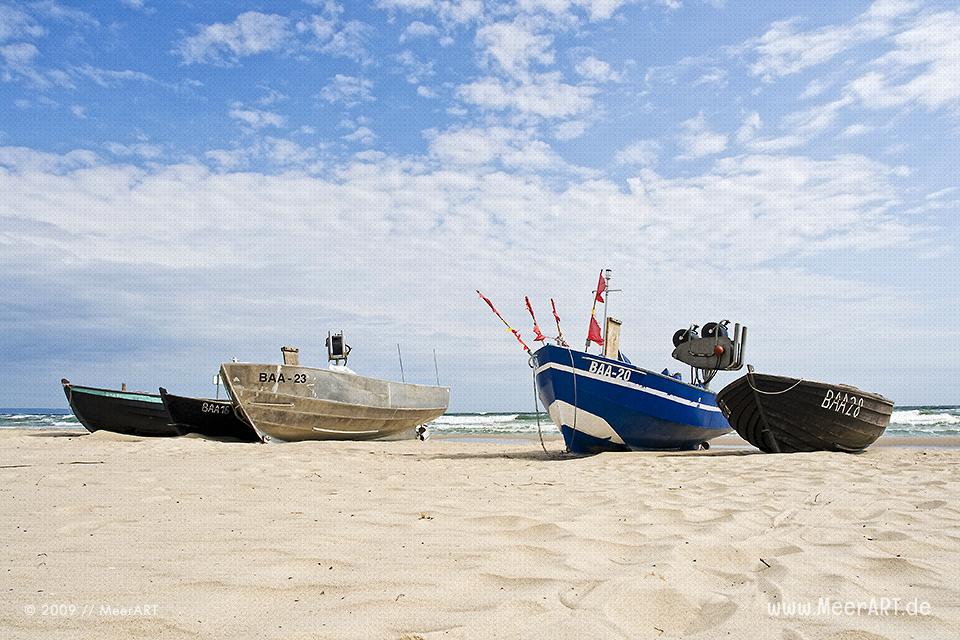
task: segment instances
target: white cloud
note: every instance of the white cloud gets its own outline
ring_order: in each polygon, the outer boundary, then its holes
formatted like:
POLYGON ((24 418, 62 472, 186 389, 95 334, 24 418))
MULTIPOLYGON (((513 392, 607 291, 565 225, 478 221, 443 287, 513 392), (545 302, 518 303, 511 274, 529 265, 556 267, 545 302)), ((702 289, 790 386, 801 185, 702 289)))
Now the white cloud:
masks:
POLYGON ((329 55, 348 58, 360 63, 368 63, 373 60, 368 50, 368 44, 375 38, 375 30, 369 25, 360 21, 353 20, 346 23, 324 44, 320 48, 321 52, 329 55))
POLYGON ((71 113, 78 119, 87 119, 87 108, 81 105, 72 105, 70 108, 71 113))
POLYGON ((2 57, 5 64, 10 67, 24 67, 32 64, 39 55, 39 51, 37 47, 30 43, 16 43, 0 47, 0 57, 2 57))
POLYGON ((914 103, 922 105, 931 110, 960 107, 960 12, 951 11, 922 16, 907 29, 893 36, 894 49, 872 62, 876 69, 851 82, 848 89, 867 108, 880 109, 914 103))
POLYGON ((141 142, 128 145, 119 143, 112 142, 107 144, 107 148, 113 155, 123 157, 138 157, 151 160, 159 158, 163 155, 163 148, 159 145, 155 145, 141 142))
POLYGON ((695 117, 681 123, 683 133, 677 138, 683 153, 676 158, 682 160, 696 159, 719 153, 726 149, 728 139, 727 135, 710 131, 705 116, 702 112, 695 117))
POLYGON ((861 123, 857 123, 848 126, 842 131, 841 136, 847 138, 863 136, 871 132, 873 128, 867 125, 861 123))
POLYGON ((65 71, 58 69, 40 69, 36 63, 40 53, 37 47, 31 43, 21 42, 0 46, 0 78, 5 82, 21 81, 34 88, 44 90, 56 87, 67 88, 74 88, 73 80, 65 71))
POLYGON ((240 104, 234 104, 229 113, 230 117, 254 129, 258 129, 269 127, 282 128, 286 126, 286 118, 279 114, 264 110, 245 108, 240 104))
POLYGON ((736 137, 736 141, 740 144, 745 144, 753 139, 758 131, 762 128, 762 121, 758 112, 752 112, 747 114, 741 126, 738 130, 736 137))
POLYGON ((444 166, 479 167, 493 168, 499 166, 524 172, 553 172, 583 174, 592 173, 585 169, 571 165, 565 161, 544 141, 537 139, 533 131, 503 127, 455 127, 442 132, 429 132, 429 154, 444 166))
POLYGON ((553 136, 556 140, 563 141, 573 140, 582 136, 590 125, 586 120, 569 120, 558 124, 553 129, 553 136))
POLYGON ((30 15, 18 8, 6 5, 0 5, 0 43, 10 40, 22 38, 39 38, 46 34, 46 29, 37 23, 30 15))
POLYGON ((435 74, 432 61, 427 62, 421 61, 412 51, 406 50, 396 56, 397 61, 403 65, 406 71, 406 79, 409 84, 419 84, 426 79, 431 77, 435 74))
MULTIPOLYGON (((189 376, 197 361, 272 358, 264 334, 316 348, 316 317, 348 328, 364 374, 388 376, 380 357, 402 339, 408 378, 421 358, 433 375, 431 350, 439 346, 442 373, 445 354, 473 353, 476 360, 460 378, 452 365, 443 379, 490 408, 490 382, 477 389, 476 371, 488 365, 515 405, 527 398, 529 375, 523 366, 503 367, 504 355, 519 356, 478 302, 472 289, 481 287, 510 319, 522 320, 524 292, 548 318, 547 296, 554 296, 569 334, 578 335, 590 306, 583 294, 596 280, 597 246, 627 292, 616 300, 617 316, 645 323, 624 334, 624 347, 636 362, 666 363, 670 335, 680 324, 715 317, 720 299, 725 314, 785 339, 770 348, 755 340, 751 359, 777 362, 775 353, 803 350, 820 366, 838 345, 810 339, 858 325, 855 341, 877 341, 917 320, 895 278, 881 287, 851 277, 824 276, 822 266, 831 255, 859 261, 889 254, 916 258, 933 232, 891 215, 906 190, 895 168, 854 155, 823 159, 754 155, 725 159, 690 175, 671 178, 643 168, 625 186, 595 175, 559 180, 481 166, 366 152, 313 174, 294 164, 282 172, 212 171, 198 164, 155 164, 147 168, 98 162, 88 151, 61 156, 0 148, 0 216, 17 217, 0 230, 0 269, 19 264, 16 279, 4 282, 21 296, 77 296, 85 301, 84 313, 50 318, 65 330, 83 321, 136 326, 135 355, 154 348, 149 375, 169 379, 189 376), (174 354, 183 370, 165 370, 160 354, 179 347, 192 355, 174 354), (650 315, 644 291, 667 291, 656 314, 650 315), (325 283, 350 282, 351 286, 325 296, 325 283), (336 231, 337 251, 329 251, 331 229, 336 231), (61 285, 68 274, 76 285, 65 292, 61 285), (706 211, 711 232, 703 233, 706 211)), ((911 340, 857 363, 886 372, 890 359, 923 358, 911 340)), ((523 160, 526 146, 512 134, 504 133, 503 157, 523 160)), ((312 150, 289 146, 287 152, 313 154, 312 150)), ((113 325, 102 335, 115 340, 113 325)))
POLYGON ((799 23, 796 19, 776 22, 760 37, 747 42, 744 48, 754 52, 757 58, 750 68, 751 72, 769 81, 777 77, 794 74, 831 60, 843 52, 857 45, 884 37, 892 33, 903 17, 915 12, 918 4, 910 0, 877 0, 869 9, 847 24, 838 26, 829 26, 809 31, 798 30, 799 23))
POLYGON ((483 58, 486 63, 510 76, 524 78, 531 64, 548 65, 554 63, 555 55, 551 48, 554 38, 550 35, 537 34, 527 25, 518 20, 513 22, 499 22, 479 28, 476 33, 475 43, 483 52, 483 58))
POLYGON ((725 69, 715 67, 709 69, 695 80, 692 85, 693 87, 708 86, 719 88, 723 88, 727 86, 729 72, 725 69))
POLYGON ((407 26, 401 35, 399 41, 402 44, 414 39, 427 38, 439 38, 440 34, 439 30, 436 26, 427 24, 419 21, 414 21, 407 26))
POLYGON ((319 97, 332 104, 341 103, 348 107, 354 106, 363 102, 369 102, 375 100, 372 94, 373 82, 367 79, 341 74, 337 74, 332 81, 321 90, 319 97))
POLYGON ((38 0, 30 4, 32 10, 51 19, 61 22, 70 23, 81 26, 95 28, 100 26, 99 21, 87 12, 68 6, 63 5, 53 0, 38 0))
POLYGON ((483 4, 481 0, 377 0, 376 4, 378 8, 397 11, 404 11, 418 13, 429 13, 435 15, 441 23, 453 26, 472 22, 480 18, 483 14, 483 4))
POLYGON ((158 82, 155 78, 145 73, 132 70, 113 70, 97 68, 87 64, 71 68, 71 72, 75 75, 88 78, 102 87, 108 88, 117 86, 123 82, 129 81, 150 82, 158 82))
POLYGON ((618 165, 641 166, 650 166, 657 162, 660 151, 660 144, 654 140, 639 140, 618 151, 616 155, 616 161, 618 165))
POLYGON ((180 41, 174 50, 185 64, 202 63, 223 64, 236 62, 242 57, 284 49, 289 43, 292 35, 290 19, 284 16, 251 11, 240 14, 232 23, 218 23, 202 26, 196 34, 180 41))
POLYGON ((481 108, 496 111, 512 110, 523 114, 551 118, 567 118, 587 112, 594 106, 593 96, 599 91, 594 87, 570 85, 562 82, 559 72, 551 72, 531 78, 529 82, 522 83, 507 81, 491 77, 487 77, 459 87, 458 94, 463 101, 481 108))
POLYGON ((622 74, 613 70, 610 64, 593 56, 588 56, 575 65, 576 72, 583 77, 596 82, 620 82, 622 79, 622 74))
POLYGON ((417 88, 417 94, 421 97, 429 99, 435 99, 439 97, 439 94, 433 89, 425 85, 419 85, 417 88))
MULTIPOLYGON (((518 0, 518 7, 525 12, 532 13, 544 11, 557 16, 561 16, 570 12, 575 8, 583 10, 591 22, 601 22, 609 19, 623 6, 637 0, 518 0)), ((659 3, 665 6, 676 4, 673 0, 658 0, 659 3)))
POLYGON ((377 138, 376 134, 369 128, 365 126, 360 126, 352 132, 341 137, 350 142, 356 142, 368 146, 373 144, 377 138))

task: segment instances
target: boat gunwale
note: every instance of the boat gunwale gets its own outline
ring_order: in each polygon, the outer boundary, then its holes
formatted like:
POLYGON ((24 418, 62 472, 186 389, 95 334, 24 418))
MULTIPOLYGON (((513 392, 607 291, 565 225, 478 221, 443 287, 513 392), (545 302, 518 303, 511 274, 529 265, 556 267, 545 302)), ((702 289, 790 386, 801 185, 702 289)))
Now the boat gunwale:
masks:
POLYGON ((272 364, 238 362, 222 363, 221 368, 228 366, 255 366, 273 368, 280 368, 287 367, 310 371, 343 376, 350 378, 359 378, 378 382, 388 384, 410 387, 433 389, 444 389, 449 393, 452 388, 445 386, 431 385, 381 379, 358 374, 298 365, 272 363, 272 364))
POLYGON ((134 397, 124 397, 127 396, 138 396, 152 398, 157 400, 140 400, 151 404, 162 403, 162 399, 160 395, 147 392, 131 391, 126 391, 113 389, 93 387, 82 385, 78 385, 68 381, 66 382, 61 381, 62 386, 69 389, 71 393, 77 391, 84 393, 89 391, 98 392, 89 394, 103 397, 132 400, 138 400, 134 397), (102 395, 107 393, 116 395, 102 395))
POLYGON ((615 360, 602 355, 596 355, 568 347, 546 344, 539 348, 531 355, 534 356, 542 350, 548 348, 554 348, 563 351, 568 351, 579 354, 587 358, 602 361, 649 375, 668 380, 675 384, 681 385, 697 391, 704 391, 715 394, 717 393, 705 386, 699 385, 658 372, 646 369, 637 365, 619 360, 615 360))

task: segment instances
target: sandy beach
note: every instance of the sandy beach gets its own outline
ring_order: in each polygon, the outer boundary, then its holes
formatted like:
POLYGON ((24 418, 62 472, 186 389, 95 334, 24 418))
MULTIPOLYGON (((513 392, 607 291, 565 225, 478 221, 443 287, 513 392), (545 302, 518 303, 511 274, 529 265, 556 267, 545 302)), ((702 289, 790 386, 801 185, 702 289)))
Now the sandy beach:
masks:
POLYGON ((536 443, 439 440, 371 443, 306 443, 272 446, 218 442, 194 438, 142 439, 114 435, 10 430, 0 434, 0 519, 4 540, 1 553, 0 638, 260 637, 265 638, 757 638, 808 639, 954 638, 960 622, 960 449, 883 445, 856 456, 827 453, 768 456, 730 446, 692 453, 605 454, 583 459, 560 456, 561 442, 550 437, 546 456, 536 443))

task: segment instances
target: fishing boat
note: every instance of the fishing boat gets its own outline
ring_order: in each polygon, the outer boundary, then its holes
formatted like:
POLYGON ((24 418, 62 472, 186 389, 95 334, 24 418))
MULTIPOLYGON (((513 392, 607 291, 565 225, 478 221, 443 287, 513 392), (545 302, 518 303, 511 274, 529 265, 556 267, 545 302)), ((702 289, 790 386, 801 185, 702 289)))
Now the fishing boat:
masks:
POLYGON ((890 421, 894 405, 892 401, 880 395, 863 391, 853 386, 832 384, 788 377, 756 373, 748 366, 748 373, 722 389, 718 395, 718 405, 740 436, 764 452, 777 453, 820 451, 862 452, 882 435, 890 421))
POLYGON ((229 400, 223 400, 188 397, 171 394, 162 386, 159 390, 161 399, 171 419, 182 433, 193 433, 212 438, 225 438, 248 442, 258 442, 262 439, 251 426, 236 415, 233 403, 229 400))
POLYGON ((548 344, 538 349, 532 356, 538 394, 550 417, 563 436, 567 449, 573 453, 596 453, 604 451, 659 450, 690 450, 707 447, 708 441, 731 431, 730 426, 717 406, 715 394, 705 387, 679 380, 672 375, 646 370, 625 361, 548 344))
POLYGON ((70 406, 77 419, 88 431, 93 432, 101 430, 137 436, 153 436, 168 437, 182 435, 170 417, 160 396, 156 394, 110 389, 105 389, 75 385, 65 378, 60 381, 70 406))
POLYGON ((221 377, 240 417, 249 423, 264 441, 348 440, 390 439, 416 436, 416 429, 445 413, 449 402, 449 388, 382 380, 357 375, 345 365, 351 348, 344 343, 342 334, 330 334, 327 339, 329 369, 303 367, 299 363, 299 350, 289 347, 282 348, 284 364, 224 363, 221 367, 221 377))
POLYGON ((621 322, 607 315, 603 336, 595 317, 597 301, 604 303, 605 317, 609 290, 610 269, 601 272, 596 292, 586 346, 583 351, 571 349, 563 337, 555 305, 551 299, 558 332, 555 344, 549 344, 539 328, 528 299, 526 303, 534 322, 535 339, 544 344, 532 352, 485 296, 479 294, 514 334, 530 355, 538 398, 561 433, 569 452, 587 454, 608 451, 653 450, 689 450, 709 447, 709 441, 732 430, 708 385, 718 370, 735 370, 741 367, 746 328, 736 325, 731 338, 727 321, 704 325, 704 336, 699 335, 697 324, 675 333, 673 357, 691 366, 691 381, 683 381, 681 375, 664 370, 660 373, 634 365, 619 350, 621 322), (591 342, 604 350, 597 355, 588 352, 591 342))

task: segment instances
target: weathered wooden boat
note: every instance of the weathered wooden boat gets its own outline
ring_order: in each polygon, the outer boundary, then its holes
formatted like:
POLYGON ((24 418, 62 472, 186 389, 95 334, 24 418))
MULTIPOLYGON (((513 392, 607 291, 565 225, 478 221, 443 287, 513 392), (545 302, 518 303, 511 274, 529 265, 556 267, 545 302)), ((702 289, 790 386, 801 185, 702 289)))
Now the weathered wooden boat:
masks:
POLYGON ((890 421, 894 403, 881 395, 866 392, 852 386, 831 384, 781 376, 755 373, 750 367, 747 374, 722 389, 718 395, 718 405, 739 435, 764 452, 777 453, 820 451, 860 452, 875 442, 883 433, 890 421))
POLYGON ((224 363, 221 367, 221 377, 240 417, 248 422, 264 441, 343 440, 389 439, 415 436, 415 428, 437 418, 446 411, 449 401, 449 389, 445 387, 401 383, 365 377, 353 373, 345 365, 349 347, 342 343, 342 336, 330 336, 328 340, 329 358, 334 364, 329 370, 299 366, 298 350, 287 347, 283 348, 284 364, 224 363))
POLYGON ((74 385, 64 378, 61 382, 69 404, 78 421, 90 432, 101 430, 130 435, 169 437, 182 435, 170 417, 159 395, 147 393, 97 388, 74 385))
POLYGON ((159 390, 161 399, 171 419, 182 433, 193 433, 212 438, 226 438, 248 442, 258 442, 262 439, 251 426, 236 415, 233 403, 229 400, 222 400, 188 397, 171 394, 162 386, 159 390))

